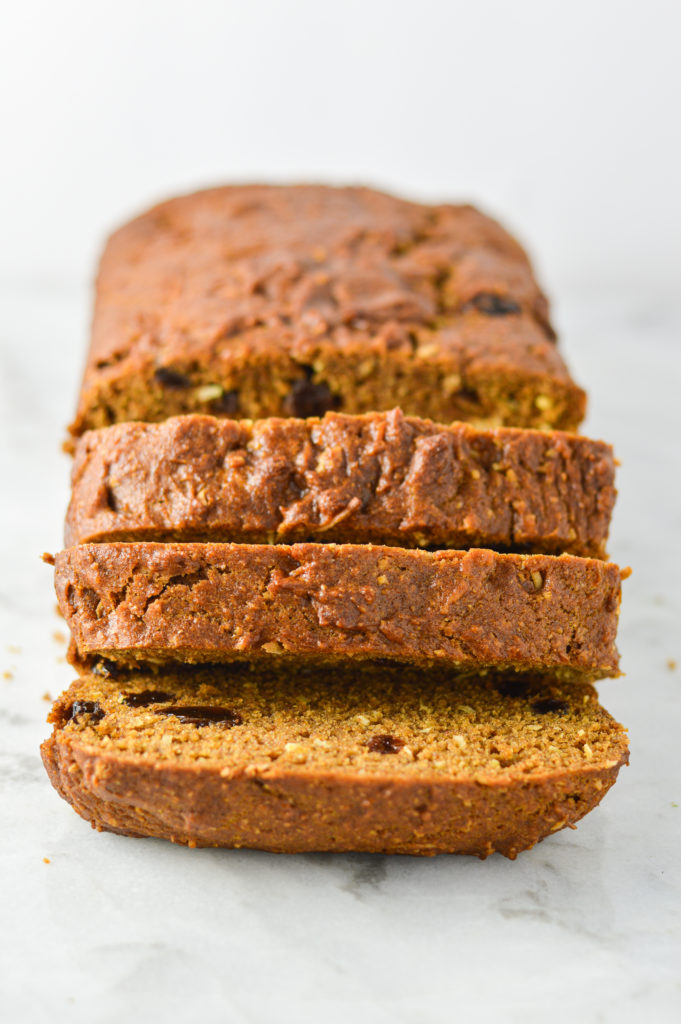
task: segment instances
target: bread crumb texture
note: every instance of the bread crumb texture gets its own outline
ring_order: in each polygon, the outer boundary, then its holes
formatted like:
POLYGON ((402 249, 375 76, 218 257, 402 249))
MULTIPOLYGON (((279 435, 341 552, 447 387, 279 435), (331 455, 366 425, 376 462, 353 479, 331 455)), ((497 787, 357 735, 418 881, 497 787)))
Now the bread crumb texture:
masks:
POLYGON ((85 746, 151 760, 187 764, 219 762, 221 769, 236 771, 248 765, 266 771, 284 765, 292 771, 355 771, 402 776, 464 776, 483 781, 582 766, 593 759, 612 766, 621 760, 624 742, 622 730, 600 706, 592 686, 548 681, 539 677, 488 675, 470 677, 435 668, 421 674, 410 667, 365 664, 289 669, 279 663, 276 668, 239 664, 164 674, 128 673, 115 679, 93 674, 76 683, 56 704, 50 717, 65 738, 76 737, 85 746), (397 739, 388 764, 383 751, 373 752, 370 741, 378 735, 397 739), (212 721, 195 708, 229 712, 227 721, 212 721), (186 705, 193 711, 185 720, 177 711, 186 705))
POLYGON ((82 679, 57 701, 51 716, 55 730, 41 750, 54 786, 93 827, 136 836, 155 836, 192 846, 252 847, 279 852, 346 850, 427 855, 446 852, 485 856, 498 851, 510 857, 565 827, 570 827, 602 799, 629 756, 624 731, 599 705, 588 684, 563 684, 510 676, 463 678, 443 670, 361 664, 319 669, 293 667, 278 659, 270 666, 239 665, 161 674, 116 674, 116 680, 95 674, 82 679))

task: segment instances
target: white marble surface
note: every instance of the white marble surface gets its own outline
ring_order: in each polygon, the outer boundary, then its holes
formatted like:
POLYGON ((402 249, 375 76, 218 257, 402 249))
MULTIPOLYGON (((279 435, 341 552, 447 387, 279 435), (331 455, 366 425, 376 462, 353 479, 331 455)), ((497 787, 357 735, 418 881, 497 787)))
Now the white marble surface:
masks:
POLYGON ((575 830, 557 834, 517 861, 324 855, 284 857, 244 851, 193 851, 161 843, 93 833, 50 788, 37 752, 47 730, 45 692, 54 695, 70 681, 48 568, 39 561, 40 552, 59 548, 69 461, 58 452, 63 426, 72 411, 88 314, 88 289, 49 280, 0 284, 2 490, 0 604, 0 742, 3 842, 0 848, 1 1019, 14 1022, 184 1021, 199 1018, 234 1022, 369 1021, 373 1024, 510 1021, 660 1022, 681 1020, 681 695, 681 668, 671 669, 667 659, 681 660, 679 539, 681 532, 679 433, 681 307, 672 295, 612 289, 608 294, 563 293, 559 314, 564 343, 576 374, 592 393, 588 431, 613 441, 623 465, 611 553, 636 570, 626 585, 619 638, 626 678, 601 684, 603 703, 630 728, 632 762, 604 803, 575 830))

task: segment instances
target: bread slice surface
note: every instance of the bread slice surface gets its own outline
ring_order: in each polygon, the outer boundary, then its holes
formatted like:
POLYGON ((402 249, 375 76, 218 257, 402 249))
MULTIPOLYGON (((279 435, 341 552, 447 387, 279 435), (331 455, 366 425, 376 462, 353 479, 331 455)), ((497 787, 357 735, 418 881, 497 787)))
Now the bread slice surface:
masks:
POLYGON ((528 671, 543 668, 566 677, 590 679, 619 674, 615 641, 621 589, 620 569, 612 563, 569 556, 501 554, 484 549, 433 552, 374 545, 299 544, 295 545, 165 544, 146 542, 79 545, 56 555, 55 576, 59 604, 81 658, 98 655, 124 662, 216 662, 255 658, 329 661, 359 658, 383 658, 423 664, 436 661, 473 671, 494 667, 528 671))
POLYGON ((129 835, 154 836, 190 845, 243 846, 282 852, 321 850, 431 854, 447 852, 486 856, 497 850, 510 858, 560 828, 571 826, 600 801, 629 757, 625 732, 599 705, 591 685, 494 675, 465 678, 439 667, 426 673, 415 667, 360 663, 349 668, 294 668, 281 664, 244 664, 151 674, 101 671, 78 680, 56 703, 51 714, 54 730, 41 752, 54 787, 95 827, 129 835))
POLYGON ((72 476, 72 495, 66 522, 66 546, 86 542, 152 540, 158 541, 379 543, 411 547, 475 547, 603 557, 615 495, 612 447, 577 435, 510 428, 482 430, 460 422, 447 426, 408 416, 397 410, 360 416, 329 413, 322 419, 273 418, 252 423, 197 415, 174 417, 161 423, 123 423, 86 434, 77 444, 72 476))

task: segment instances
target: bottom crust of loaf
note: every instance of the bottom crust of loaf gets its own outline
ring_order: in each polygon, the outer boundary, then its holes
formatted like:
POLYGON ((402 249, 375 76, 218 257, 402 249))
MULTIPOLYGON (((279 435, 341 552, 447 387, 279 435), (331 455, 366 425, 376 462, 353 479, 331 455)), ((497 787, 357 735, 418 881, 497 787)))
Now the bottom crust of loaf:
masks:
POLYGON ((471 854, 483 858, 497 851, 512 859, 553 832, 572 826, 599 803, 629 759, 625 732, 598 704, 592 687, 582 684, 506 684, 495 679, 422 681, 420 696, 414 697, 413 681, 400 680, 392 670, 380 668, 376 693, 366 701, 363 679, 334 692, 326 681, 317 687, 311 674, 296 683, 245 676, 245 669, 227 679, 224 669, 202 670, 189 678, 131 675, 124 682, 85 677, 58 700, 51 715, 55 732, 41 747, 44 762, 55 789, 95 828, 125 835, 163 838, 187 846, 246 847, 281 853, 318 851, 396 853, 428 856, 443 853, 471 854), (197 719, 208 707, 229 717, 227 723, 197 719), (165 702, 144 703, 162 684, 165 702), (142 705, 128 708, 135 695, 142 705))
POLYGON ((403 783, 386 786, 376 780, 273 777, 266 782, 256 778, 222 779, 216 770, 205 770, 198 779, 185 772, 159 771, 69 749, 50 739, 42 746, 43 758, 54 787, 93 828, 132 837, 156 837, 192 847, 252 848, 276 853, 321 852, 367 852, 431 856, 442 853, 470 854, 483 859, 496 851, 511 859, 553 833, 572 826, 597 805, 614 782, 621 763, 609 770, 584 772, 576 778, 481 788, 463 782, 424 786, 403 783))

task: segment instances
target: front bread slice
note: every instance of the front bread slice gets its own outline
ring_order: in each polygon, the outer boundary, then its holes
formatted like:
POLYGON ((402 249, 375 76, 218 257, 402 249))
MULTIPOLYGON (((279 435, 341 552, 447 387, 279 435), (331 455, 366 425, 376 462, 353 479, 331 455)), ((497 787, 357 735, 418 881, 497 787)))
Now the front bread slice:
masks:
POLYGON ((417 667, 362 664, 347 667, 297 668, 280 663, 254 666, 244 664, 162 673, 117 673, 116 678, 93 674, 78 681, 56 702, 50 717, 55 729, 41 750, 53 785, 93 827, 135 836, 154 836, 193 846, 251 847, 278 852, 361 851, 431 855, 446 852, 487 856, 496 850, 512 858, 551 833, 572 826, 601 800, 629 758, 625 732, 599 705, 591 685, 492 675, 464 679, 439 667, 425 673, 417 667))

